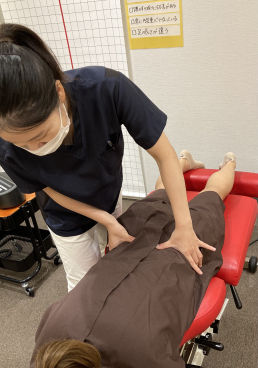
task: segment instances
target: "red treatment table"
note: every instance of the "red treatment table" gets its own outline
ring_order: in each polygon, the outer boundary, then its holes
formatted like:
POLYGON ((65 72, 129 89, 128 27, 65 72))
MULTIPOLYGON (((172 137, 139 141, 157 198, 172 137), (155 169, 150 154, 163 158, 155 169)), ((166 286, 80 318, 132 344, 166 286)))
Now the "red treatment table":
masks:
MULTIPOLYGON (((226 207, 224 215, 225 219, 225 239, 222 251, 223 260, 223 264, 219 272, 211 281, 205 295, 196 317, 191 326, 186 332, 181 344, 181 355, 185 359, 187 368, 194 367, 200 368, 205 354, 208 355, 210 349, 223 350, 223 345, 212 341, 213 334, 218 332, 219 321, 229 300, 225 300, 226 292, 226 284, 230 285, 236 306, 239 310, 242 306, 240 299, 235 288, 239 282, 244 266, 254 272, 257 267, 257 257, 251 257, 256 262, 251 262, 251 270, 250 267, 250 260, 246 259, 246 255, 255 223, 258 211, 257 201, 258 193, 258 174, 242 172, 236 172, 234 185, 231 192, 224 201, 226 207)), ((184 175, 187 191, 188 201, 195 197, 204 188, 209 177, 218 170, 200 169, 187 172, 184 175)))
MULTIPOLYGON (((191 326, 186 332, 181 343, 180 353, 186 363, 186 368, 200 368, 205 355, 209 354, 210 349, 214 349, 220 351, 224 349, 223 345, 212 340, 213 334, 218 332, 219 323, 228 302, 226 295, 226 284, 230 285, 236 306, 239 309, 243 308, 235 287, 239 282, 244 266, 254 273, 257 268, 257 258, 252 256, 252 263, 246 256, 258 212, 258 207, 256 197, 258 200, 258 174, 242 172, 236 172, 234 185, 231 192, 224 201, 226 207, 224 215, 225 219, 225 239, 222 251, 223 260, 223 264, 220 270, 216 276, 212 278, 198 312, 191 326)), ((184 174, 187 192, 188 201, 194 198, 199 192, 203 190, 210 176, 218 170, 202 169, 192 170, 184 174)))

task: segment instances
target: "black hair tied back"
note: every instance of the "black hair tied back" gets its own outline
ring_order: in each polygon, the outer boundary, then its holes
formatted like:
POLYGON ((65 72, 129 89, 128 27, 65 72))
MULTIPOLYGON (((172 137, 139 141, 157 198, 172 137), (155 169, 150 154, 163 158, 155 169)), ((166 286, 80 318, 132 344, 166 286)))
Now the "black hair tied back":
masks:
MULTIPOLYGON (((61 69, 60 65, 52 51, 35 32, 28 28, 18 24, 6 23, 0 25, 0 130, 11 131, 28 131, 35 128, 44 122, 59 104, 59 100, 54 81, 59 80, 65 88, 68 79, 61 69)), ((71 110, 71 98, 66 90, 66 96, 68 103, 68 113, 70 116, 71 110)))

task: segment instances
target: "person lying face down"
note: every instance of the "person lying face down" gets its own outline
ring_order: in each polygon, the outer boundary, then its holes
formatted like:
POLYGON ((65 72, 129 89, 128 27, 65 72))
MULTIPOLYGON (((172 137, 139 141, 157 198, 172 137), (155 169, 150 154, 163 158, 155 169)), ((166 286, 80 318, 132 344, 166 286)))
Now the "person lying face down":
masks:
MULTIPOLYGON (((197 313, 211 279, 219 270, 222 264, 221 250, 223 246, 225 229, 224 214, 225 206, 223 201, 232 189, 236 164, 234 155, 230 153, 230 158, 225 159, 221 169, 210 177, 204 190, 188 203, 194 229, 199 239, 217 250, 200 248, 203 255, 202 275, 195 272, 185 256, 173 247, 157 246, 169 239, 175 227, 175 222, 170 203, 160 177, 156 184, 156 191, 145 198, 134 203, 118 220, 135 239, 130 243, 123 243, 108 253, 90 270, 74 289, 46 310, 36 332, 35 346, 31 360, 30 368, 96 368, 101 367, 126 368, 182 368, 186 366, 178 351, 184 334, 191 325, 197 313)), ((189 163, 185 160, 181 160, 182 172, 189 170, 189 163)))

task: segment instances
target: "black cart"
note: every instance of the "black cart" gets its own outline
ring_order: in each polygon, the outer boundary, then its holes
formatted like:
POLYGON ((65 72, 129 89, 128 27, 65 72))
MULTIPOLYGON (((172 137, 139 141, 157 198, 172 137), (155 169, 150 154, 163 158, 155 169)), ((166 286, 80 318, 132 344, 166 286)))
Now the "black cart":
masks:
POLYGON ((56 249, 50 256, 47 256, 47 252, 51 247, 55 248, 50 234, 48 230, 39 229, 34 215, 39 209, 35 194, 30 194, 25 196, 26 199, 24 203, 17 207, 0 211, 0 268, 18 272, 28 271, 37 262, 37 268, 31 275, 21 280, 14 278, 0 275, 0 278, 8 281, 21 284, 21 285, 28 296, 33 297, 34 295, 34 290, 28 286, 28 282, 38 273, 41 268, 41 259, 43 256, 46 260, 50 260, 54 258, 54 264, 58 266, 61 262, 61 260, 56 249), (19 226, 25 221, 26 226, 19 226), (32 228, 30 221, 30 217, 34 226, 32 228))

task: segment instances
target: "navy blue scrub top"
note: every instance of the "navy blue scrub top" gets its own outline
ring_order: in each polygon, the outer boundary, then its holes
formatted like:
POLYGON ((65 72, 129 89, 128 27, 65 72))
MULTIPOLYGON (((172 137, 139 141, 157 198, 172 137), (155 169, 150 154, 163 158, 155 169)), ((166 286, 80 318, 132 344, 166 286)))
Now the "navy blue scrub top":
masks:
POLYGON ((37 156, 12 144, 0 138, 0 163, 2 167, 23 193, 39 192, 45 196, 41 208, 47 224, 52 231, 58 235, 66 237, 82 234, 94 226, 96 222, 89 218, 65 208, 55 202, 42 191, 45 187, 49 187, 63 195, 111 213, 114 211, 122 184, 122 161, 124 146, 121 124, 123 124, 137 144, 146 149, 152 148, 158 140, 166 124, 167 115, 160 110, 133 82, 120 72, 100 66, 89 66, 64 72, 69 78, 69 82, 64 85, 76 104, 72 105, 74 130, 74 140, 72 146, 61 145, 55 152, 44 156, 37 156), (107 142, 112 141, 113 149, 107 142))

